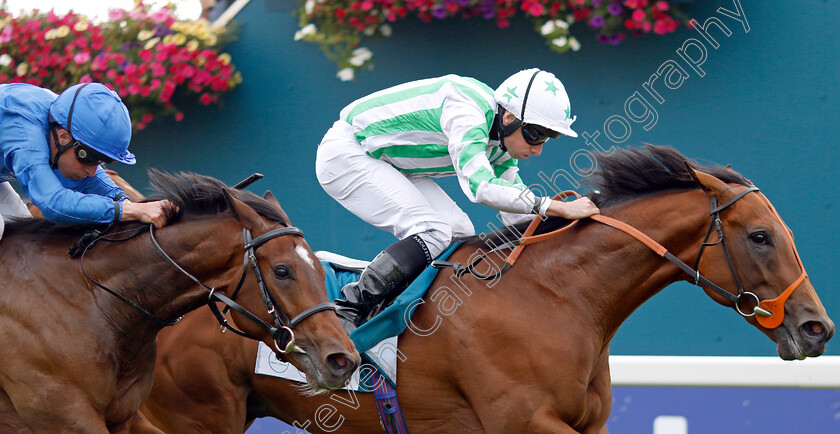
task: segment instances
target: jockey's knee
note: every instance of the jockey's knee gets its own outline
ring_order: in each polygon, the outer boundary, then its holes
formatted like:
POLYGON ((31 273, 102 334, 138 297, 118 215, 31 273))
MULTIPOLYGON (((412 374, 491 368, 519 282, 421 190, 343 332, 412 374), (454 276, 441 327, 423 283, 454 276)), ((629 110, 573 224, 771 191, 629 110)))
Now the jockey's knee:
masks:
POLYGON ((452 241, 452 228, 446 228, 432 229, 415 234, 416 235, 421 238, 426 245, 432 258, 435 258, 447 248, 448 248, 452 241))

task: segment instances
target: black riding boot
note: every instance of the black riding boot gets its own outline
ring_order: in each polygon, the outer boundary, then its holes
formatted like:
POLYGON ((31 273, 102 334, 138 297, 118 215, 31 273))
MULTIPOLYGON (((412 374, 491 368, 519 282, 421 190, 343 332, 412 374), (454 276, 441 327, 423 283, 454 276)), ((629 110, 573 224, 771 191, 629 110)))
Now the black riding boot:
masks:
POLYGON ((405 289, 411 281, 419 275, 432 260, 425 244, 419 236, 415 235, 408 238, 398 241, 379 254, 363 271, 358 282, 348 284, 342 290, 343 298, 333 301, 338 308, 337 313, 344 328, 348 334, 379 311, 387 300, 393 299, 405 289))

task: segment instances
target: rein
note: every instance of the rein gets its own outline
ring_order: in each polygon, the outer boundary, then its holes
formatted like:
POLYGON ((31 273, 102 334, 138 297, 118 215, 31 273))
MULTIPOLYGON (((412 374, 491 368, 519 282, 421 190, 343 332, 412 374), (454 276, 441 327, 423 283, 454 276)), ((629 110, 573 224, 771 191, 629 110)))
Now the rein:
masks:
MULTIPOLYGON (((769 330, 778 327, 784 321, 784 304, 789 297, 804 281, 808 277, 794 244, 792 234, 768 199, 756 187, 751 185, 724 204, 718 205, 717 197, 711 197, 710 224, 695 261, 694 267, 689 266, 671 253, 663 246, 632 226, 616 219, 599 214, 590 216, 591 219, 626 233, 640 242, 660 256, 675 264, 683 271, 692 277, 694 285, 707 287, 733 303, 737 312, 744 317, 756 316, 758 323, 769 330), (792 283, 775 299, 761 300, 755 293, 745 290, 735 269, 729 250, 726 245, 719 213, 751 192, 756 192, 766 203, 785 228, 802 272, 800 276, 792 283), (728 266, 738 289, 737 295, 712 282, 700 273, 698 268, 700 259, 706 247, 719 244, 723 247, 728 266), (745 297, 754 298, 756 305, 751 313, 746 313, 740 308, 740 304, 745 297), (718 241, 713 243, 708 242, 712 229, 718 234, 718 241)), ((434 261, 432 265, 437 268, 452 267, 457 278, 468 272, 480 280, 494 280, 513 266, 525 246, 554 238, 577 224, 580 220, 574 220, 569 224, 559 229, 541 235, 532 235, 543 218, 537 215, 520 238, 495 247, 490 251, 481 255, 467 266, 443 261, 434 261), (506 249, 512 249, 507 258, 504 265, 499 271, 486 275, 476 272, 475 268, 487 255, 506 249)), ((580 197, 575 191, 566 191, 553 198, 562 199, 573 195, 580 197)))
MULTIPOLYGON (((228 329, 237 334, 255 340, 260 339, 236 328, 230 324, 218 308, 215 302, 221 302, 244 316, 249 320, 267 331, 272 337, 276 351, 282 356, 290 352, 306 353, 295 344, 294 328, 306 318, 319 312, 329 310, 335 311, 336 307, 331 303, 325 302, 306 309, 290 320, 280 307, 265 283, 256 258, 255 251, 259 246, 276 237, 287 235, 303 236, 302 231, 296 227, 285 227, 272 230, 253 239, 250 230, 243 228, 244 258, 242 275, 233 294, 237 294, 243 285, 249 266, 254 271, 262 299, 275 325, 269 324, 230 298, 203 283, 173 260, 163 249, 157 241, 154 234, 154 225, 149 224, 148 228, 152 243, 156 250, 172 265, 191 280, 209 292, 207 303, 217 320, 224 329, 228 329)), ((174 320, 166 320, 150 312, 113 290, 103 285, 89 276, 84 267, 84 255, 98 240, 115 241, 124 241, 140 233, 135 229, 123 232, 135 232, 132 236, 120 240, 106 239, 104 235, 100 235, 84 246, 81 256, 81 266, 84 276, 97 286, 105 290, 149 319, 162 326, 170 326, 176 324, 181 318, 174 320)))

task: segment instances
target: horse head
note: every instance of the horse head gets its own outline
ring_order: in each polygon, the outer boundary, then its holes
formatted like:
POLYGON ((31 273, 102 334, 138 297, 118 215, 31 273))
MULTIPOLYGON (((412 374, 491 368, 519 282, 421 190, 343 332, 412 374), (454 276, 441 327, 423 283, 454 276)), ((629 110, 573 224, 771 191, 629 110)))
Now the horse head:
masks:
POLYGON ((834 326, 808 278, 795 246, 793 234, 764 195, 751 185, 728 184, 709 174, 689 168, 691 175, 712 201, 711 222, 705 247, 697 258, 697 266, 700 273, 736 296, 734 300, 714 291, 707 285, 702 285, 707 294, 717 302, 734 307, 750 323, 777 343, 777 353, 782 358, 788 360, 819 356, 824 352, 825 343, 834 335, 834 326), (719 217, 720 225, 715 222, 719 217))
POLYGON ((150 170, 150 179, 162 196, 179 206, 167 220, 174 221, 185 215, 193 222, 192 226, 170 225, 161 229, 161 241, 167 240, 170 249, 182 264, 178 264, 155 242, 159 252, 180 270, 203 288, 188 296, 187 303, 206 301, 210 291, 210 307, 220 324, 235 333, 266 343, 281 360, 287 360, 306 373, 310 388, 317 391, 344 387, 360 363, 360 357, 352 342, 343 330, 326 295, 325 272, 298 228, 291 225, 288 217, 272 194, 261 197, 249 192, 230 188, 214 178, 192 174, 172 175, 150 170), (230 324, 218 308, 218 302, 224 303, 231 312, 234 325, 230 324), (191 270, 206 279, 204 284, 184 270, 191 270), (178 236, 183 238, 180 243, 175 241, 178 236))
MULTIPOLYGON (((232 213, 253 240, 246 244, 246 263, 249 259, 256 261, 248 265, 255 271, 246 278, 240 296, 243 304, 254 306, 264 303, 269 307, 262 320, 276 325, 273 334, 236 310, 232 312, 234 320, 246 333, 259 338, 273 349, 279 358, 285 358, 307 374, 308 383, 313 390, 342 388, 360 363, 360 356, 340 325, 326 297, 325 271, 306 241, 296 228, 266 219, 251 207, 225 190, 224 194, 232 213), (267 294, 259 286, 264 284, 267 294)), ((288 218, 277 200, 269 191, 264 198, 288 223, 288 218)))

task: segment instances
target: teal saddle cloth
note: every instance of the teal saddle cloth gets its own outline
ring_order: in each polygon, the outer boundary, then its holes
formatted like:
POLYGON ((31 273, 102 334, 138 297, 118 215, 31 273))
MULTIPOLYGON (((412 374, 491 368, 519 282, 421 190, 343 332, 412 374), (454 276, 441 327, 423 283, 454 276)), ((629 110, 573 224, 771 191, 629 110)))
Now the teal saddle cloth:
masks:
MULTIPOLYGON (((396 298, 394 302, 376 316, 353 331, 349 336, 360 353, 367 351, 381 341, 392 336, 397 336, 406 329, 406 311, 416 300, 422 298, 439 271, 430 265, 411 283, 405 291, 396 298)), ((321 261, 326 271, 326 277, 325 281, 328 296, 331 301, 341 297, 341 290, 346 284, 358 281, 359 273, 348 271, 330 262, 321 261)), ((452 254, 460 243, 456 243, 447 248, 436 260, 445 260, 452 254)))

